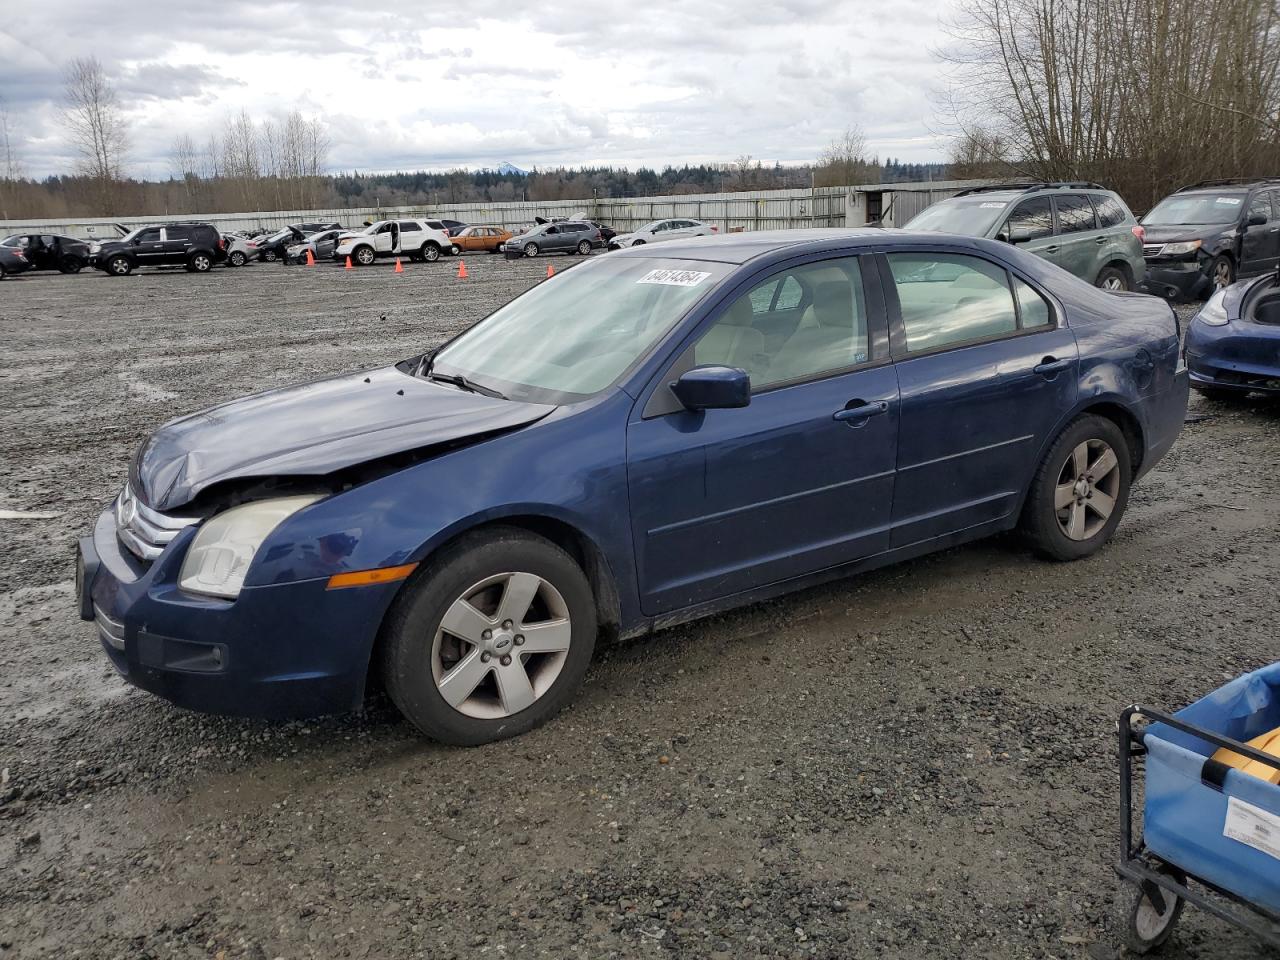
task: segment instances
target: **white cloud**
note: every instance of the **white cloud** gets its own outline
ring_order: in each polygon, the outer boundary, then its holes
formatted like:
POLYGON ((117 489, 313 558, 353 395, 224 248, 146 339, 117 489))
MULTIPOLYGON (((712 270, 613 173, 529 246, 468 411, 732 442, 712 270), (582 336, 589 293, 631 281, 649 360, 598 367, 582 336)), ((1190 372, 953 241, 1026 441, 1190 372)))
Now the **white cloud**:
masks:
POLYGON ((72 166, 65 139, 56 122, 62 66, 71 56, 97 55, 113 76, 133 120, 132 173, 159 177, 167 172, 169 145, 182 132, 202 142, 242 107, 255 117, 279 116, 295 108, 330 119, 334 169, 438 168, 512 161, 521 166, 599 163, 635 166, 731 159, 747 153, 767 162, 810 160, 849 123, 861 124, 874 151, 914 160, 939 159, 931 95, 943 73, 929 51, 941 42, 938 5, 922 0, 902 0, 892 5, 856 0, 703 0, 696 5, 665 0, 597 0, 589 5, 513 5, 507 0, 475 0, 465 5, 353 6, 346 0, 234 0, 169 9, 160 17, 146 4, 125 5, 104 18, 100 2, 62 0, 55 18, 28 4, 7 9, 0 39, 0 91, 21 140, 25 168, 35 174, 64 172, 72 166))

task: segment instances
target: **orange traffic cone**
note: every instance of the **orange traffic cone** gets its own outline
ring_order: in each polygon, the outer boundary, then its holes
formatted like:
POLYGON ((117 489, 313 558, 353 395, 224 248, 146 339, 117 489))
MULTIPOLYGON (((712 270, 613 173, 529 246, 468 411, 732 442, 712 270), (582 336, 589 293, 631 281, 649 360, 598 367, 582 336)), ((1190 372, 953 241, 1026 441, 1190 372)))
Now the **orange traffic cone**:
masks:
POLYGON ((457 279, 466 279, 468 275, 465 262, 460 260, 457 275, 457 279))
POLYGON ((402 274, 404 271, 401 261, 397 256, 395 266, 395 273, 402 274))
POLYGON ((345 270, 352 270, 353 268, 351 258, 348 254, 345 261, 345 270))
POLYGON ((306 265, 310 267, 310 266, 314 266, 316 261, 310 248, 308 248, 306 252, 306 265))
POLYGON ((555 274, 554 267, 549 263, 547 267, 546 277, 551 278, 555 274))

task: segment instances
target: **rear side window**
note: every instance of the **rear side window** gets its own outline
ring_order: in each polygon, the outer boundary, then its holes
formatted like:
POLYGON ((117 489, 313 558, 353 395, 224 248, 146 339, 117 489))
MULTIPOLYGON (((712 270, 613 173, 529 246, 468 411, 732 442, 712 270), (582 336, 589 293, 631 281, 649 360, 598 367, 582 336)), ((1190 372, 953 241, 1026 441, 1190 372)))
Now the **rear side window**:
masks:
POLYGON ((1121 202, 1115 197, 1103 197, 1094 195, 1093 199, 1096 209, 1100 227, 1105 228, 1117 226, 1126 222, 1129 217, 1128 212, 1121 202))
POLYGON ((1018 305, 1020 324, 1023 329, 1048 326, 1052 324, 1053 318, 1051 309, 1047 301, 1033 288, 1017 277, 1013 277, 1013 284, 1018 305))
POLYGON ((930 351, 969 341, 1014 334, 1018 328, 1017 313, 1006 270, 989 262, 973 256, 936 253, 907 253, 887 255, 897 291, 909 352, 930 351))
POLYGON ((1023 201, 1015 207, 1007 223, 1006 232, 1011 242, 1024 242, 1052 236, 1053 226, 1052 205, 1048 197, 1040 197, 1023 201))
POLYGON ((422 225, 415 221, 400 221, 399 224, 401 231, 410 232, 422 231, 422 225))
POLYGON ((169 226, 165 228, 166 238, 171 241, 187 241, 193 238, 194 230, 189 226, 169 226))
POLYGON ((1068 195, 1056 198, 1060 232, 1064 234, 1075 232, 1090 231, 1096 229, 1096 224, 1094 210, 1091 202, 1087 196, 1077 195, 1068 195))

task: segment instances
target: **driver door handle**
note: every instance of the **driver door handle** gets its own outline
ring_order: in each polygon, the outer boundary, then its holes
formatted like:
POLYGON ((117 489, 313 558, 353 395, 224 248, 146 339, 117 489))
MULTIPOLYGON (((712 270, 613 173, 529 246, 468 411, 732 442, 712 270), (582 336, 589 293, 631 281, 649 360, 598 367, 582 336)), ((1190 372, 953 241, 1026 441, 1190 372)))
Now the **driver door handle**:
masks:
POLYGON ((1051 377, 1068 368, 1074 361, 1071 357, 1059 359, 1052 356, 1045 356, 1042 361, 1033 368, 1035 372, 1043 376, 1051 377))
POLYGON ((866 422, 869 418, 887 412, 889 408, 889 402, 885 400, 874 401, 852 400, 846 407, 832 414, 833 420, 844 422, 856 426, 866 422))
POLYGON ((1044 248, 1044 252, 1050 254, 1058 252, 1059 246, 1055 244, 1044 248))

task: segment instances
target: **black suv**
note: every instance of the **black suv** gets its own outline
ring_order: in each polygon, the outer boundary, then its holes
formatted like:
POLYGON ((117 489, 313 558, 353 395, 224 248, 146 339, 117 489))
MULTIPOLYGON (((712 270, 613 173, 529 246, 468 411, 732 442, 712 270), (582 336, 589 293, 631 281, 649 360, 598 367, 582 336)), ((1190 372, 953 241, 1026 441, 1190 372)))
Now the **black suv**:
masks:
POLYGON ((1141 290, 1172 299, 1199 298, 1240 278, 1264 273, 1280 265, 1280 179, 1230 179, 1205 181, 1181 189, 1160 202, 1140 220, 1145 232, 1143 251, 1148 273, 1141 290))
POLYGON ((21 250, 32 270, 55 269, 68 274, 79 272, 89 262, 89 243, 69 237, 56 235, 25 234, 10 236, 0 242, 0 247, 21 250))
POLYGON ((201 222, 179 222, 163 225, 150 225, 139 228, 119 240, 103 242, 92 255, 91 264, 99 269, 116 276, 125 276, 140 267, 173 265, 184 266, 191 272, 206 272, 226 258, 225 244, 217 229, 210 224, 201 222))

